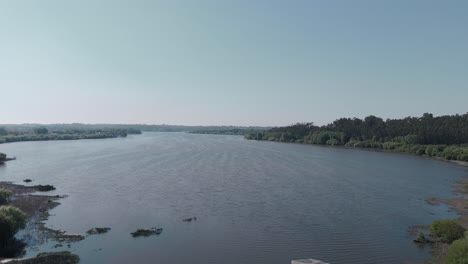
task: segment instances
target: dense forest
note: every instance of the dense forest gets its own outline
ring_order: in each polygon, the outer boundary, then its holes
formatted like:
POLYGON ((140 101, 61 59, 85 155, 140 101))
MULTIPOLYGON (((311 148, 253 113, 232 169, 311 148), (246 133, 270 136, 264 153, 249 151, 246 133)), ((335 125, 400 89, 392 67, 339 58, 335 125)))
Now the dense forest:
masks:
POLYGON ((301 143, 364 148, 382 149, 441 158, 451 160, 468 161, 468 114, 443 116, 435 117, 431 114, 427 113, 420 117, 407 117, 403 119, 384 119, 373 116, 368 116, 362 120, 358 118, 341 118, 325 126, 316 126, 312 123, 299 123, 285 127, 278 127, 245 135, 246 139, 301 143))

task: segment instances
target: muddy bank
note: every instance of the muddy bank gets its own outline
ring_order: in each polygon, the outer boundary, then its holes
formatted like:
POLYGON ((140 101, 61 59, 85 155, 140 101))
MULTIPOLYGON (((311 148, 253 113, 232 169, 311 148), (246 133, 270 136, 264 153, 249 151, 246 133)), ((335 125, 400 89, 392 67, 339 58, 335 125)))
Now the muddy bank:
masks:
MULTIPOLYGON (((61 196, 39 195, 34 193, 42 190, 42 186, 27 186, 15 184, 8 182, 0 182, 0 189, 6 189, 12 191, 13 195, 10 199, 9 204, 15 206, 25 213, 27 217, 27 221, 25 229, 19 231, 21 239, 26 245, 26 247, 33 247, 49 241, 56 241, 59 243, 72 243, 84 239, 84 236, 77 234, 69 234, 64 231, 51 229, 45 226, 45 222, 49 217, 49 211, 59 205, 59 200, 66 196, 61 196)), ((61 259, 57 255, 47 256, 42 254, 41 259, 61 259)), ((13 263, 50 263, 48 262, 42 262, 10 262, 13 263)), ((27 260, 30 261, 35 260, 32 258, 27 260)), ((74 262, 62 262, 65 263, 76 263, 74 262)))
POLYGON ((74 264, 79 263, 80 259, 78 255, 72 254, 67 251, 63 252, 39 253, 36 257, 32 258, 18 259, 7 261, 1 263, 18 264, 74 264))
MULTIPOLYGON (((459 224, 468 230, 468 178, 464 177, 455 184, 452 192, 460 194, 462 195, 454 198, 431 198, 426 200, 426 202, 432 205, 437 205, 444 204, 448 206, 451 210, 456 212, 460 215, 458 219, 459 224)), ((449 244, 445 243, 438 242, 431 245, 431 251, 432 255, 430 259, 424 262, 424 264, 441 264, 445 263, 445 259, 448 252, 449 244)), ((421 226, 420 230, 427 229, 427 226, 421 226)), ((417 230, 417 227, 413 228, 417 230)))
POLYGON ((459 213, 460 214, 459 221, 460 224, 468 230, 468 198, 467 200, 468 194, 468 178, 464 178, 457 182, 453 190, 456 193, 462 194, 462 196, 454 198, 433 198, 426 200, 428 203, 433 205, 444 204, 448 205, 450 209, 459 213))
POLYGON ((35 186, 29 186, 19 185, 8 182, 0 182, 0 188, 9 190, 13 192, 13 196, 11 200, 10 204, 15 206, 22 210, 28 217, 30 219, 35 216, 41 216, 42 220, 46 220, 48 215, 48 210, 53 208, 60 204, 57 200, 64 197, 58 196, 39 195, 31 194, 40 190, 35 186))

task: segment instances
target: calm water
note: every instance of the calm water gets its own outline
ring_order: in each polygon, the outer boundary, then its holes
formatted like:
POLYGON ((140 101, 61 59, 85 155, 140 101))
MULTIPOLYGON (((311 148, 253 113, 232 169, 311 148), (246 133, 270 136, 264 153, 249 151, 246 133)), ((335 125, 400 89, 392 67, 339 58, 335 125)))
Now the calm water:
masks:
MULTIPOLYGON (((17 143, 0 145, 0 151, 19 158, 0 168, 0 179, 20 183, 27 178, 34 179, 33 184, 54 184, 58 189, 51 194, 67 194, 61 205, 52 211, 53 215, 47 223, 50 227, 64 229, 72 233, 82 233, 96 226, 107 226, 113 228, 108 234, 88 237, 85 241, 72 244, 71 251, 80 254, 83 263, 163 263, 284 264, 298 258, 315 258, 335 264, 400 263, 406 260, 421 260, 428 256, 427 250, 418 249, 406 231, 409 226, 429 223, 433 218, 456 217, 445 206, 429 206, 422 200, 432 197, 450 197, 453 182, 468 174, 464 168, 444 162, 403 155, 292 144, 250 141, 237 136, 199 135, 180 133, 146 133, 119 139, 17 143), (165 228, 160 236, 133 239, 129 233, 139 228, 149 228, 154 226, 165 228), (195 215, 199 221, 187 223, 181 220, 195 215)), ((28 255, 36 255, 38 250, 29 250, 28 255)))

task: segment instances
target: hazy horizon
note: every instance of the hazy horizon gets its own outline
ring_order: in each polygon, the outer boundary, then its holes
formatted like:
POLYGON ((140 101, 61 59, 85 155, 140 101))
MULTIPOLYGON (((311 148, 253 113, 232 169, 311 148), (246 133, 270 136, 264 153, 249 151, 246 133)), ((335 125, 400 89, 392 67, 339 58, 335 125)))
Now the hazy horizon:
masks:
MULTIPOLYGON (((312 122, 315 125, 321 126, 329 124, 336 120, 335 119, 325 123, 317 123, 312 120, 304 121, 299 121, 281 125, 274 126, 262 125, 243 125, 221 124, 217 125, 209 124, 176 124, 154 123, 105 123, 107 122, 101 123, 71 122, 55 123, 39 123, 35 122, 27 123, 0 123, 0 127, 3 125, 71 125, 75 124, 90 125, 137 125, 160 126, 184 126, 191 127, 189 126, 198 127, 232 127, 279 127, 293 125, 299 123, 308 123, 312 122)), ((357 118, 362 119, 373 114, 371 114, 361 117, 354 117, 344 116, 339 118, 357 118)), ((396 117, 392 119, 402 119, 408 117, 421 117, 419 116, 404 116, 400 117, 396 117)), ((447 114, 450 115, 461 115, 468 114, 468 112, 464 113, 459 113, 447 114)), ((393 118, 385 118, 380 116, 376 116, 382 119, 384 120, 391 119, 393 118)), ((442 116, 444 115, 434 115, 434 117, 442 116)))
POLYGON ((427 111, 437 116, 467 113, 468 84, 468 21, 466 1, 374 1, 368 0, 346 1, 211 1, 90 1, 68 2, 56 0, 38 1, 0 1, 0 109, 2 113, 1 124, 37 123, 42 124, 78 123, 99 124, 160 124, 198 126, 281 126, 302 122, 312 122, 321 126, 342 117, 364 117, 370 115, 386 118, 403 118, 407 116, 420 116, 427 111))

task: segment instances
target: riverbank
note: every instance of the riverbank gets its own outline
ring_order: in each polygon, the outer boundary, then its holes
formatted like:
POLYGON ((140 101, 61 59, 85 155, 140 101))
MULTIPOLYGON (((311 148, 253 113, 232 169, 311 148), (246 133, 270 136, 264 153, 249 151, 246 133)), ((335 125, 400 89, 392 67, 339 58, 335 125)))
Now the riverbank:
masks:
MULTIPOLYGON (((358 150, 376 152, 380 152, 397 154, 404 155, 417 156, 423 158, 432 159, 447 162, 453 163, 461 166, 468 167, 468 161, 454 160, 446 159, 439 157, 434 156, 430 156, 423 154, 418 154, 409 152, 399 151, 395 149, 370 148, 362 147, 356 147, 344 145, 334 145, 318 144, 314 144, 299 142, 289 142, 269 140, 257 139, 253 139, 245 138, 248 140, 262 141, 266 141, 278 143, 290 144, 309 145, 318 147, 331 148, 345 149, 354 150, 358 150)), ((438 146, 436 145, 427 145, 430 146, 438 146)))
POLYGON ((462 161, 453 160, 449 160, 439 159, 440 160, 449 162, 457 164, 461 166, 468 167, 468 162, 462 161))
MULTIPOLYGON (((425 200, 429 205, 437 205, 444 204, 448 206, 450 210, 456 212, 460 215, 457 221, 462 227, 468 230, 468 178, 466 177, 457 182, 454 186, 453 192, 462 195, 454 198, 446 198, 436 197, 425 200)), ((446 259, 449 251, 450 244, 441 242, 437 242, 431 245, 431 258, 425 261, 423 264, 442 264, 446 263, 446 259)), ((427 229, 427 226, 423 226, 422 229, 427 229)))
POLYGON ((45 134, 33 134, 29 133, 21 134, 11 134, 3 136, 0 136, 0 144, 7 143, 19 142, 28 141, 43 141, 66 140, 96 139, 114 138, 123 137, 127 137, 128 134, 126 130, 103 130, 101 131, 72 131, 62 132, 58 131, 45 134))
POLYGON ((467 200, 468 192, 468 178, 465 178, 457 182, 453 190, 454 192, 463 195, 455 198, 431 198, 426 201, 432 205, 444 204, 448 205, 450 209, 459 213, 460 214, 459 221, 460 224, 468 230, 468 198, 467 200))
MULTIPOLYGON (((13 194, 8 204, 16 207, 22 211, 27 216, 27 221, 25 229, 19 232, 26 234, 20 241, 24 243, 21 247, 33 247, 49 241, 55 241, 58 243, 67 243, 69 248, 71 243, 84 239, 84 236, 76 234, 68 234, 61 230, 54 230, 46 227, 45 222, 49 216, 49 211, 59 205, 59 200, 65 197, 57 195, 54 196, 34 194, 42 189, 37 186, 27 186, 15 184, 8 182, 0 182, 0 189, 10 190, 13 194)), ((43 253, 38 255, 38 257, 19 260, 10 261, 0 258, 1 263, 78 263, 77 259, 79 260, 78 256, 65 252, 61 252, 64 254, 53 254, 43 253)), ((24 251, 24 248, 19 248, 18 251, 24 251)), ((56 244, 62 246, 62 244, 56 244)))

